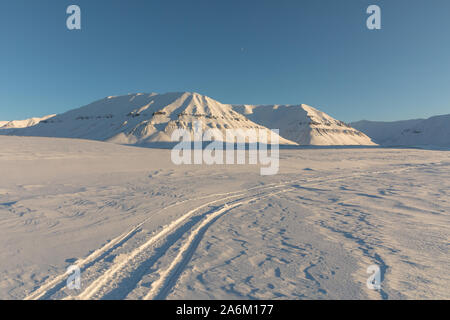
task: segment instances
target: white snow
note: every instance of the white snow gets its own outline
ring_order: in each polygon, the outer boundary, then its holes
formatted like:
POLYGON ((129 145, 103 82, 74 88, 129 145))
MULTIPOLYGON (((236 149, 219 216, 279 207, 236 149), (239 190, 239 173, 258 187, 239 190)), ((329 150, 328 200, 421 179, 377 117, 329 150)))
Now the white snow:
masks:
POLYGON ((301 145, 375 145, 369 137, 341 121, 337 120, 326 114, 308 105, 303 104, 301 105, 268 105, 256 106, 248 105, 234 106, 235 110, 243 114, 251 120, 259 124, 269 128, 279 128, 281 136, 289 140, 296 142, 301 145))
POLYGON ((373 139, 377 143, 388 146, 419 146, 442 147, 450 147, 450 114, 447 115, 435 116, 428 119, 420 119, 400 121, 388 122, 361 121, 350 124, 365 133, 373 139))
POLYGON ((55 116, 55 114, 51 114, 53 115, 48 115, 43 117, 37 118, 39 117, 34 117, 29 119, 21 120, 4 121, 0 121, 0 129, 4 129, 25 128, 30 127, 36 125, 42 121, 49 119, 55 116))
POLYGON ((0 299, 418 299, 450 299, 449 285, 450 162, 447 150, 429 150, 435 147, 450 147, 450 115, 390 123, 363 121, 348 125, 308 105, 228 105, 197 93, 180 92, 166 94, 142 93, 108 97, 62 114, 0 123, 0 299), (155 142, 168 143, 174 129, 184 128, 191 131, 196 120, 202 120, 203 128, 280 130, 280 143, 294 145, 280 151, 279 174, 261 177, 259 165, 173 165, 170 149, 157 149, 155 142), (382 269, 382 291, 367 290, 367 267, 376 264, 382 269), (81 290, 68 290, 66 268, 75 264, 81 269, 81 290), (391 146, 427 146, 428 150, 376 147, 375 143, 391 146), (308 148, 296 144, 336 146, 308 148), (345 145, 366 145, 371 147, 338 147, 345 145))
POLYGON ((0 299, 196 299, 200 298, 247 299, 375 299, 450 298, 448 268, 449 263, 450 163, 447 151, 385 148, 301 148, 280 150, 280 173, 274 176, 260 176, 258 166, 244 165, 215 166, 197 165, 174 166, 170 160, 170 150, 134 147, 86 140, 34 137, 0 136, 0 289, 0 299), (378 264, 382 270, 382 292, 372 291, 366 288, 367 266, 378 264), (66 286, 66 268, 74 263, 81 268, 81 290, 69 290, 66 286))
MULTIPOLYGON (((265 131, 271 136, 268 129, 252 122, 233 110, 231 106, 220 103, 208 97, 195 93, 181 92, 179 93, 155 94, 156 93, 146 94, 141 93, 115 97, 109 97, 80 108, 58 115, 31 128, 1 131, 0 134, 28 136, 37 136, 79 138, 106 141, 122 144, 143 144, 155 142, 171 142, 172 132, 176 129, 188 129, 192 134, 195 121, 202 121, 203 129, 210 128, 216 128, 224 132, 225 129, 256 129, 265 131)), ((279 138, 281 144, 297 144, 280 137, 279 138)))
POLYGON ((200 121, 204 124, 202 129, 213 128, 223 132, 227 129, 253 129, 265 131, 269 134, 269 129, 280 129, 279 144, 288 145, 375 145, 372 141, 365 135, 342 122, 334 119, 326 114, 306 105, 294 106, 232 106, 228 104, 223 104, 211 98, 197 93, 181 92, 161 94, 132 94, 116 97, 111 96, 77 109, 72 110, 42 122, 30 128, 21 129, 1 130, 0 134, 27 136, 40 136, 88 139, 106 141, 122 144, 137 144, 141 145, 156 142, 171 142, 171 134, 176 129, 187 129, 191 131, 195 122, 200 121))

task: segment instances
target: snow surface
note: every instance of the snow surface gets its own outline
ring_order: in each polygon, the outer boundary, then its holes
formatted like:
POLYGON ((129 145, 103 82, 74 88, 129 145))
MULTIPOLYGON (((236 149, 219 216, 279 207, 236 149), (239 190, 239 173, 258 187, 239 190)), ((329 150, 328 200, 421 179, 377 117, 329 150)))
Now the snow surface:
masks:
POLYGON ((450 114, 447 115, 435 116, 428 119, 420 119, 389 122, 361 121, 353 123, 351 125, 371 137, 377 143, 388 146, 419 146, 450 147, 450 114))
POLYGON ((175 166, 170 160, 170 150, 134 147, 86 140, 32 137, 0 136, 0 289, 0 299, 196 299, 200 298, 247 299, 375 299, 450 298, 449 256, 450 163, 447 151, 383 148, 301 148, 280 150, 280 174, 273 176, 259 176, 259 166, 240 165, 222 166, 187 165, 175 166), (367 267, 373 264, 380 265, 382 272, 382 291, 366 289, 367 267), (65 269, 74 263, 81 268, 81 290, 67 290, 65 269))

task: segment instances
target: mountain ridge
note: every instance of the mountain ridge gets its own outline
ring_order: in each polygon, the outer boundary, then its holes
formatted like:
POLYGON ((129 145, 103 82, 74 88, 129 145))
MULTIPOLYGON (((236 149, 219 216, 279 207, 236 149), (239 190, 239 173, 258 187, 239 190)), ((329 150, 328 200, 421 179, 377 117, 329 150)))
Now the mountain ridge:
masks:
POLYGON ((109 96, 86 105, 45 119, 26 128, 0 130, 0 134, 42 136, 88 139, 106 141, 122 144, 143 144, 157 142, 171 142, 171 134, 176 129, 187 129, 192 135, 194 123, 200 120, 204 129, 208 128, 223 131, 227 129, 253 129, 265 131, 270 136, 271 129, 280 129, 279 143, 290 145, 374 145, 370 138, 340 121, 312 107, 305 105, 284 105, 260 106, 224 104, 209 97, 195 92, 170 92, 165 94, 149 93, 138 93, 119 96, 109 96))
POLYGON ((22 120, 1 121, 0 122, 0 129, 6 129, 23 128, 30 127, 35 125, 42 121, 44 121, 57 115, 55 114, 50 114, 52 115, 48 115, 41 117, 34 117, 22 120))
POLYGON ((339 120, 333 118, 327 114, 315 108, 305 104, 298 105, 235 105, 234 108, 255 122, 265 126, 272 126, 280 129, 280 135, 301 145, 375 145, 369 137, 339 120))
POLYGON ((394 121, 373 121, 363 120, 351 123, 352 126, 368 135, 377 143, 384 146, 425 146, 450 147, 450 114, 433 116, 426 119, 418 119, 394 121))

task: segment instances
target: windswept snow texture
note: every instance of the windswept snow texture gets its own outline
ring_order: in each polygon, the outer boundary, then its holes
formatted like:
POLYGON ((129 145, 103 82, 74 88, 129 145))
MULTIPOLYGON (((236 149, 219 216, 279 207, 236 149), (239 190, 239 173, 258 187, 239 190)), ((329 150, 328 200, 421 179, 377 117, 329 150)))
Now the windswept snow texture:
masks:
POLYGON ((370 136, 376 142, 382 145, 391 146, 420 146, 443 147, 450 147, 450 114, 447 115, 435 116, 425 120, 421 119, 389 122, 377 122, 364 120, 350 124, 370 136))
MULTIPOLYGON (((200 120, 203 124, 203 129, 210 128, 220 130, 223 135, 225 129, 253 129, 265 131, 270 138, 269 129, 280 129, 279 143, 285 145, 374 145, 370 138, 339 120, 334 119, 324 113, 306 105, 292 106, 233 106, 221 103, 209 97, 195 93, 181 92, 162 94, 133 94, 116 97, 108 97, 83 107, 72 110, 44 121, 31 128, 20 129, 2 130, 0 134, 27 136, 39 136, 89 139, 114 142, 120 144, 145 144, 155 142, 171 142, 172 132, 176 129, 188 129, 192 134, 195 121, 200 120)), ((240 134, 245 139, 245 132, 240 134)), ((223 140, 227 140, 224 135, 223 140)))
POLYGON ((409 149, 358 148, 288 149, 280 150, 280 173, 273 176, 259 176, 259 166, 245 165, 214 166, 192 165, 174 166, 170 160, 170 150, 140 148, 87 140, 31 137, 0 136, 0 299, 361 299, 450 299, 449 255, 450 223, 450 163, 448 151, 409 149), (382 291, 367 290, 367 267, 378 264, 382 273, 382 291), (66 268, 75 264, 81 268, 81 290, 68 290, 66 268))
POLYGON ((303 103, 302 105, 266 105, 258 106, 248 105, 234 106, 235 110, 241 113, 253 121, 268 128, 280 128, 280 135, 289 140, 296 142, 301 145, 376 145, 366 135, 341 121, 337 120, 322 112, 303 103))

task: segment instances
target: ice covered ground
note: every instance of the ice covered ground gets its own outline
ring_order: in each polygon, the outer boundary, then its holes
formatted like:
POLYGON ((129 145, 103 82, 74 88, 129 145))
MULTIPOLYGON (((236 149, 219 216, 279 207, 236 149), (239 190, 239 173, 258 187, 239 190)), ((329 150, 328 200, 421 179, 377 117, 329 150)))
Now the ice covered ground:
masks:
POLYGON ((449 252, 450 224, 450 151, 370 148, 337 148, 281 150, 280 173, 273 176, 259 176, 259 166, 174 166, 170 160, 170 150, 137 148, 92 141, 51 138, 0 136, 0 299, 178 299, 216 298, 233 299, 342 299, 450 298, 449 252), (383 289, 379 292, 366 289, 367 267, 373 263, 381 267, 383 289), (81 268, 81 290, 69 290, 65 287, 67 266, 74 264, 81 268))

